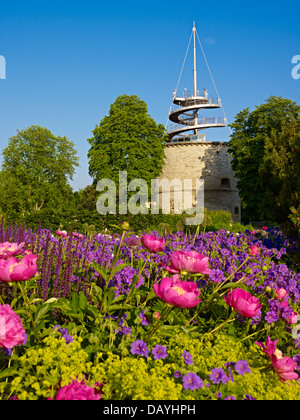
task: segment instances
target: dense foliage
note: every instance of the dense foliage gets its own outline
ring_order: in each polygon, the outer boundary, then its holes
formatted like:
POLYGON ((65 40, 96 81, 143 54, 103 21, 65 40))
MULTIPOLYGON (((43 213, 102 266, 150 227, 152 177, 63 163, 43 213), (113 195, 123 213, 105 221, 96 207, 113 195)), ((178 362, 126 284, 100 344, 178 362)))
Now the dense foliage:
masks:
POLYGON ((181 231, 160 236, 155 231, 150 235, 136 236, 125 222, 114 235, 96 234, 88 237, 79 232, 52 231, 45 229, 32 230, 24 227, 0 227, 0 274, 1 284, 0 327, 0 390, 2 399, 174 399, 300 399, 300 390, 298 382, 299 360, 298 311, 300 295, 300 279, 292 252, 297 246, 276 229, 266 227, 241 233, 230 233, 223 229, 188 235, 181 231))
POLYGON ((135 95, 120 95, 111 106, 109 111, 109 115, 104 117, 93 131, 93 137, 88 140, 91 146, 88 153, 89 163, 89 172, 95 183, 102 179, 111 179, 119 188, 119 171, 126 171, 128 183, 134 179, 142 179, 146 181, 149 189, 149 193, 151 193, 151 180, 156 178, 161 174, 164 162, 164 144, 166 139, 165 128, 164 126, 155 122, 148 113, 147 104, 135 95))
POLYGON ((38 126, 33 126, 20 131, 9 139, 8 145, 2 150, 3 158, 2 169, 0 173, 0 211, 10 218, 25 218, 29 216, 38 214, 41 210, 62 212, 67 210, 70 203, 74 201, 73 193, 68 181, 73 177, 79 159, 73 143, 65 137, 56 136, 46 128, 38 126))
POLYGON ((267 220, 281 224, 289 221, 290 208, 299 204, 299 140, 299 124, 300 106, 290 100, 280 97, 270 96, 266 101, 252 112, 247 108, 237 114, 235 121, 231 125, 233 131, 229 144, 229 150, 233 157, 232 166, 238 180, 238 187, 242 202, 242 210, 243 220, 267 220))

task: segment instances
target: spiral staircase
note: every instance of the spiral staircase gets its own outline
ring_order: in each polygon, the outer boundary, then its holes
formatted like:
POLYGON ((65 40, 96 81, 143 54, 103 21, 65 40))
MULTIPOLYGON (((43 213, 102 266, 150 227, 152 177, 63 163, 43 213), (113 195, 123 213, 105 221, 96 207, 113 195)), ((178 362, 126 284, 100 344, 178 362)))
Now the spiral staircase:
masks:
POLYGON ((172 100, 173 104, 169 111, 169 119, 171 122, 167 127, 167 134, 170 142, 205 141, 206 137, 204 133, 200 133, 198 132, 204 129, 214 127, 226 127, 227 125, 226 117, 207 117, 205 118, 199 115, 199 112, 204 109, 214 109, 222 107, 220 98, 209 98, 205 88, 201 94, 197 89, 196 49, 195 35, 196 35, 195 23, 193 27, 194 52, 193 75, 193 91, 191 92, 184 90, 182 96, 177 96, 177 90, 174 91, 172 100), (192 130, 192 134, 188 133, 192 130))

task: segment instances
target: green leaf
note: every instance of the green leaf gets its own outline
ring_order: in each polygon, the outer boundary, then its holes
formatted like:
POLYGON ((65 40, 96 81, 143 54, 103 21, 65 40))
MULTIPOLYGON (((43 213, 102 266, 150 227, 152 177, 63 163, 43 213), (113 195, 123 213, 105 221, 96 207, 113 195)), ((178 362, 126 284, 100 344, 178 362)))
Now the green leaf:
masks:
POLYGON ((130 264, 126 263, 121 263, 119 264, 112 269, 112 277, 118 272, 124 268, 128 266, 130 266, 130 264))
POLYGON ((72 295, 71 301, 72 309, 74 313, 77 313, 79 308, 79 297, 77 293, 75 291, 72 295))
POLYGON ((156 294, 154 291, 154 290, 151 290, 148 295, 146 299, 146 302, 158 296, 156 294))
POLYGON ((93 261, 92 265, 96 272, 98 272, 103 278, 106 283, 108 280, 108 275, 105 269, 99 264, 93 261))
POLYGON ((38 322, 48 313, 51 308, 52 310, 52 304, 45 304, 38 306, 34 315, 34 318, 36 322, 38 322))
POLYGON ((17 369, 13 367, 11 367, 6 369, 1 372, 0 373, 0 379, 1 379, 11 376, 17 375, 19 373, 17 369))

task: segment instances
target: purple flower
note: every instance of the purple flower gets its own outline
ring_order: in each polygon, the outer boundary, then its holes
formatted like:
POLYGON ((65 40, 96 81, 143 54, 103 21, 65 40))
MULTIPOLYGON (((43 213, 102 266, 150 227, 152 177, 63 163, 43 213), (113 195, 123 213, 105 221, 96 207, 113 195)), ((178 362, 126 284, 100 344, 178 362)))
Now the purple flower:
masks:
POLYGON ((244 399, 242 400, 257 400, 249 394, 246 394, 244 399))
POLYGON ((182 380, 183 384, 183 388, 186 390, 191 389, 189 390, 193 390, 204 387, 203 386, 203 382, 201 378, 193 372, 189 372, 188 374, 183 376, 182 380))
POLYGON ((227 376, 225 372, 222 368, 215 368, 210 371, 213 373, 209 374, 209 379, 215 384, 219 384, 221 381, 224 385, 225 384, 229 381, 230 381, 230 377, 227 376))
POLYGON ((193 364, 192 355, 185 350, 184 349, 183 357, 185 361, 186 364, 189 365, 193 364))
POLYGON ((167 357, 168 356, 166 347, 160 345, 156 345, 154 349, 153 347, 152 354, 154 355, 154 359, 158 360, 159 359, 163 359, 167 357))
POLYGON ((140 319, 141 317, 141 324, 147 326, 149 325, 149 322, 146 317, 144 311, 142 311, 139 314, 140 319))
POLYGON ((292 358, 292 359, 296 364, 296 368, 299 372, 300 370, 300 356, 298 353, 297 355, 292 358))
POLYGON ((245 360, 240 360, 235 364, 234 368, 236 372, 240 375, 244 375, 244 373, 250 373, 251 371, 249 367, 248 362, 245 360))
POLYGON ((177 370, 176 372, 175 370, 174 376, 175 378, 179 378, 181 376, 181 372, 177 370))
POLYGON ((146 344, 143 340, 137 340, 131 344, 131 352, 132 354, 136 354, 141 356, 148 357, 149 351, 149 350, 146 344))
POLYGON ((62 328, 58 325, 55 325, 53 328, 58 330, 61 334, 62 336, 65 340, 68 345, 70 343, 73 342, 73 338, 68 332, 66 328, 62 328))
POLYGON ((265 321, 266 319, 267 323, 271 323, 270 324, 277 321, 279 318, 278 314, 275 313, 271 311, 267 312, 267 313, 265 317, 265 321))
POLYGON ((209 279, 213 281, 215 283, 220 283, 226 280, 226 279, 223 272, 219 269, 212 269, 209 274, 209 279))

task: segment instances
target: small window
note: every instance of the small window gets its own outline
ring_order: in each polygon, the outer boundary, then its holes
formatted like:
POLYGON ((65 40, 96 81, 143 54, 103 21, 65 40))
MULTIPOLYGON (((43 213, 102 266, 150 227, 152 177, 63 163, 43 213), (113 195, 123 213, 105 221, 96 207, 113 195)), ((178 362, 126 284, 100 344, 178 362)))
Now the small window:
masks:
POLYGON ((239 208, 237 205, 234 209, 234 213, 237 217, 239 214, 239 208))
POLYGON ((230 187, 230 179, 228 178, 221 178, 221 187, 228 187, 226 188, 230 187))

